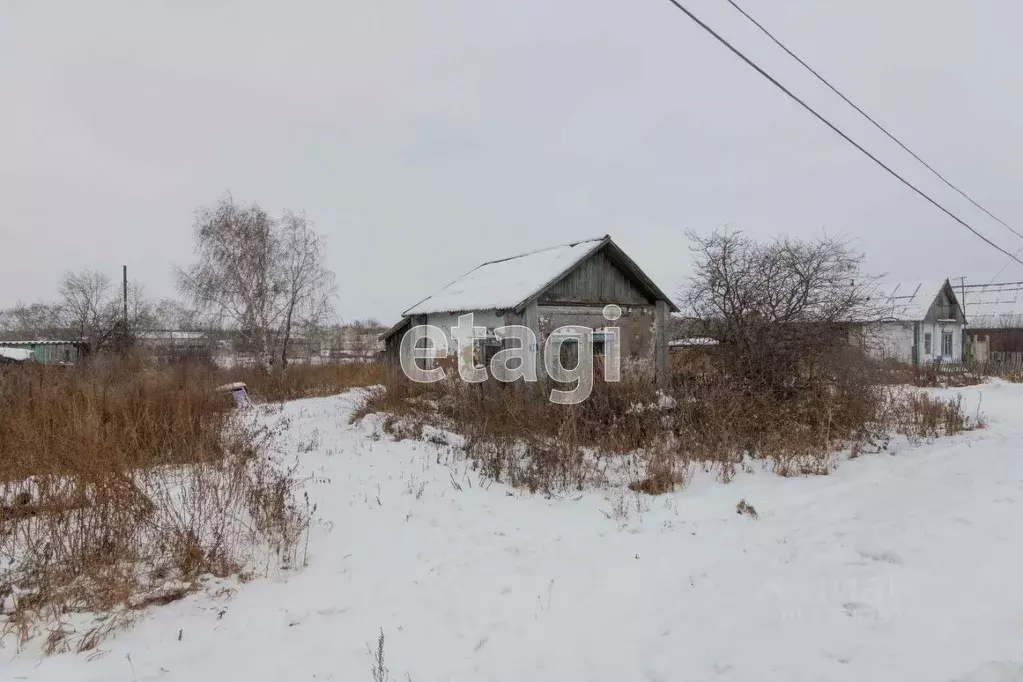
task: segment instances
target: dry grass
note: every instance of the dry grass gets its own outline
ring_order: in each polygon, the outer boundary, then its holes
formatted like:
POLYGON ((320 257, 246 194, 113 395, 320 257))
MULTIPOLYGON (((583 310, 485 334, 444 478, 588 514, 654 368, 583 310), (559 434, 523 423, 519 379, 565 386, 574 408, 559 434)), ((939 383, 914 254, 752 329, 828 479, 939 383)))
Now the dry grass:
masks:
POLYGON ((6 603, 0 618, 0 634, 20 642, 48 631, 47 650, 89 650, 109 632, 128 623, 136 610, 175 599, 197 588, 205 575, 227 576, 251 567, 256 558, 286 565, 293 563, 307 513, 296 504, 294 472, 282 468, 273 451, 275 433, 230 409, 230 399, 213 393, 214 375, 193 365, 154 369, 136 360, 98 362, 75 368, 32 366, 0 369, 0 602, 6 603), (94 614, 90 625, 76 628, 65 627, 74 614, 94 614))
POLYGON ((899 434, 915 439, 929 439, 947 435, 953 435, 978 428, 982 428, 985 424, 983 416, 978 413, 972 416, 965 412, 962 397, 958 396, 946 398, 935 397, 925 392, 906 389, 891 389, 885 393, 885 400, 878 410, 876 421, 874 427, 875 431, 899 434))
POLYGON ((849 364, 845 376, 832 370, 826 379, 808 380, 789 391, 768 392, 721 371, 702 381, 682 381, 660 394, 647 382, 596 383, 590 399, 578 405, 556 405, 547 401, 536 385, 467 384, 451 380, 425 386, 398 381, 372 394, 353 419, 375 412, 385 413, 382 429, 396 439, 422 439, 427 424, 464 435, 466 453, 481 474, 520 487, 543 492, 620 482, 641 493, 660 494, 685 486, 695 465, 716 471, 725 482, 755 459, 782 476, 830 473, 840 452, 851 447, 855 454, 873 449, 897 434, 923 439, 958 433, 981 424, 964 413, 961 401, 935 399, 920 391, 871 383, 871 375, 849 364))
POLYGON ((886 361, 879 364, 873 371, 878 381, 893 385, 906 384, 921 387, 964 387, 982 384, 985 380, 985 374, 975 368, 962 365, 933 363, 920 366, 892 361, 886 361))
POLYGON ((260 400, 275 402, 311 397, 334 395, 353 388, 382 384, 385 376, 380 362, 349 362, 322 364, 289 364, 283 372, 267 372, 257 368, 218 369, 217 374, 222 383, 237 381, 245 382, 251 395, 260 400))

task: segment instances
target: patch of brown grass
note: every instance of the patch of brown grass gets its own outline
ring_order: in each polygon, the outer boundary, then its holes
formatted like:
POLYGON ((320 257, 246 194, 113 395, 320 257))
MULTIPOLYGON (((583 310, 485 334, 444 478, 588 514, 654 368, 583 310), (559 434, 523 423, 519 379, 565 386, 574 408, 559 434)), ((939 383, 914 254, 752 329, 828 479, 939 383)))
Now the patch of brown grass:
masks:
MULTIPOLYGON (((214 392, 215 378, 209 370, 187 365, 153 368, 138 360, 109 359, 77 367, 23 366, 0 369, 0 592, 18 593, 12 613, 0 615, 0 639, 9 634, 19 641, 49 630, 64 647, 61 624, 69 613, 111 614, 162 601, 138 599, 176 581, 193 584, 206 575, 226 576, 242 570, 258 552, 291 564, 306 517, 295 502, 295 473, 284 468, 272 449, 277 433, 230 408, 230 399, 214 392)), ((93 640, 115 627, 89 628, 85 636, 93 640)))
POLYGON ((338 394, 353 388, 382 384, 385 376, 380 362, 348 362, 343 363, 309 364, 289 364, 285 369, 269 372, 256 367, 217 370, 218 379, 222 384, 237 381, 245 382, 250 395, 258 400, 277 402, 312 397, 319 397, 338 394))
POLYGON ((879 381, 888 384, 903 384, 926 388, 950 388, 972 386, 984 383, 985 379, 984 373, 966 365, 931 363, 920 366, 886 360, 873 370, 879 381))
POLYGON ((954 434, 977 425, 964 414, 961 401, 941 401, 919 391, 870 383, 871 376, 852 369, 847 377, 832 372, 826 380, 807 381, 792 391, 766 391, 720 371, 709 380, 677 383, 662 394, 646 381, 596 382, 590 399, 578 405, 557 405, 548 401, 537 385, 468 384, 452 380, 429 385, 398 381, 374 392, 352 418, 358 420, 373 412, 383 413, 382 430, 397 439, 422 439, 427 424, 461 434, 465 439, 465 452, 482 475, 533 491, 551 492, 560 489, 623 482, 635 491, 657 495, 686 486, 692 466, 698 463, 715 470, 726 481, 752 460, 759 460, 782 476, 823 475, 834 469, 841 451, 851 447, 856 454, 897 433, 921 438, 954 434))

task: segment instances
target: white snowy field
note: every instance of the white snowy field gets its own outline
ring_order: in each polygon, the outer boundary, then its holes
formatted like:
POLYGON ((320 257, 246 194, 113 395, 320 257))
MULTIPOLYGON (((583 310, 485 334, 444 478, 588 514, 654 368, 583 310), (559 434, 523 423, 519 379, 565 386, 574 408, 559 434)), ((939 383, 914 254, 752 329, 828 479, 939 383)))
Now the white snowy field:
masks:
POLYGON ((191 682, 335 680, 372 681, 370 653, 382 628, 389 679, 416 682, 452 681, 805 680, 1006 682, 1023 679, 1023 386, 998 382, 960 391, 989 418, 986 430, 930 443, 899 443, 896 452, 843 461, 833 476, 785 479, 759 470, 724 484, 701 472, 685 490, 655 498, 624 491, 592 491, 550 499, 480 482, 446 447, 421 442, 394 442, 374 436, 375 418, 353 427, 347 421, 359 394, 291 402, 284 409, 293 419, 288 444, 310 478, 305 487, 318 509, 305 569, 236 585, 233 596, 213 597, 214 588, 152 611, 135 628, 103 643, 99 654, 41 657, 36 649, 0 651, 0 679, 38 682, 182 680, 191 682), (740 497, 756 507, 759 519, 735 514, 740 497))

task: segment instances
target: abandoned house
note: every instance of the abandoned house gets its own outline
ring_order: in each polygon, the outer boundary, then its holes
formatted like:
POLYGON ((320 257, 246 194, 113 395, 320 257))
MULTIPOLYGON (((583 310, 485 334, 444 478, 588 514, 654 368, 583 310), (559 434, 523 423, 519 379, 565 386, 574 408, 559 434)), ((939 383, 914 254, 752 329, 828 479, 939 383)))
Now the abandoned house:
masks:
POLYGON ((600 238, 557 246, 512 257, 484 263, 405 311, 400 321, 382 335, 386 361, 397 366, 402 336, 415 325, 430 325, 444 329, 452 358, 456 347, 450 332, 462 314, 473 312, 475 326, 486 327, 488 336, 474 355, 477 365, 486 366, 495 352, 509 342, 492 336, 495 328, 507 325, 525 325, 536 335, 537 347, 528 350, 537 353, 537 374, 543 374, 542 347, 553 331, 566 325, 578 325, 593 329, 594 357, 603 356, 605 336, 603 330, 608 327, 618 327, 624 379, 629 367, 648 368, 658 380, 666 379, 668 370, 666 326, 670 312, 677 311, 675 305, 631 259, 607 236, 600 238), (604 307, 611 304, 620 307, 620 317, 610 322, 604 315, 604 307))
POLYGON ((950 282, 946 278, 943 282, 900 284, 882 291, 877 320, 867 321, 854 327, 852 340, 872 357, 917 365, 940 363, 959 363, 963 361, 963 331, 966 320, 963 309, 950 282))

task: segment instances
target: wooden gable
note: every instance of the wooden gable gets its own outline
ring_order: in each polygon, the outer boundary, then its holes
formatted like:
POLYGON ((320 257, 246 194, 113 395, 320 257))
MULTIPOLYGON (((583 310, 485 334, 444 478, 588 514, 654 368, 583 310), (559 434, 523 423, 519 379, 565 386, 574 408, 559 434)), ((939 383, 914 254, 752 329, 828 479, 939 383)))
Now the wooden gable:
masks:
POLYGON ((954 320, 965 325, 965 316, 961 306, 950 284, 947 281, 940 290, 928 310, 924 321, 933 322, 940 320, 954 320))
POLYGON ((655 299, 645 292, 646 287, 632 276, 630 272, 617 262, 610 250, 604 246, 579 263, 559 280, 550 285, 539 294, 537 300, 540 305, 587 305, 615 303, 621 305, 652 305, 655 299))

